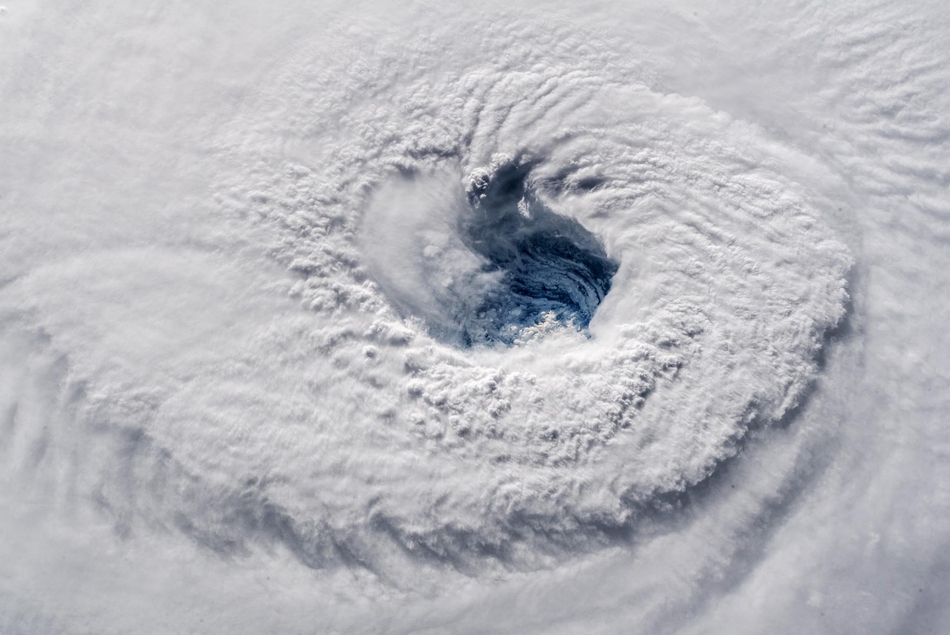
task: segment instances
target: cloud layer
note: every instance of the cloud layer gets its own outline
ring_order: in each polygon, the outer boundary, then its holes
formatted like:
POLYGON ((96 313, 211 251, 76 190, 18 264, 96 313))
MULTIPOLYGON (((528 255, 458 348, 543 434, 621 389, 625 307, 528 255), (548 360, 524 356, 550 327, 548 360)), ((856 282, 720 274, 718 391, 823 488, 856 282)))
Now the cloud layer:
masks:
POLYGON ((5 573, 0 616, 12 632, 154 631, 310 628, 315 632, 600 632, 734 632, 737 617, 754 607, 747 628, 783 631, 810 619, 818 632, 896 632, 942 623, 923 590, 939 594, 939 534, 948 517, 938 483, 945 373, 939 241, 946 235, 947 126, 940 109, 942 23, 926 9, 773 8, 739 22, 729 7, 606 9, 532 8, 491 21, 492 8, 458 11, 413 6, 379 19, 379 7, 194 9, 52 10, 14 4, 0 25, 11 34, 3 100, 17 117, 1 129, 11 166, 0 180, 0 284, 3 523, 5 573), (133 610, 103 602, 117 587, 133 610), (162 615, 146 626, 135 615, 162 615))

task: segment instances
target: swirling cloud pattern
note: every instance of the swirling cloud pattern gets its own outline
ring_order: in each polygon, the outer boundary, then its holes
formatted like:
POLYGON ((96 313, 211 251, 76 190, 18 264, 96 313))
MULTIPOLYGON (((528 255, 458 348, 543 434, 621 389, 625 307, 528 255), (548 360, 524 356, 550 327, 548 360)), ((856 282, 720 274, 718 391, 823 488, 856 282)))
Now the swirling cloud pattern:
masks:
POLYGON ((947 18, 940 6, 715 5, 399 7, 377 4, 206 7, 171 3, 107 9, 15 2, 0 17, 6 37, 0 139, 9 162, 0 179, 0 537, 0 630, 7 632, 802 632, 937 632, 945 626, 946 442, 945 241, 948 227, 947 18))

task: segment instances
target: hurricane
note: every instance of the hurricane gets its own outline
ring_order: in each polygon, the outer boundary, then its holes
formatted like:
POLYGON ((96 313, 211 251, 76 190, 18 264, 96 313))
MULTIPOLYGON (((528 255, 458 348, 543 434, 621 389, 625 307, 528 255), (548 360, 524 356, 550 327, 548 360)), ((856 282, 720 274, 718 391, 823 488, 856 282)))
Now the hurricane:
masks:
POLYGON ((950 14, 941 3, 536 2, 459 4, 362 2, 49 4, 8 0, 0 14, 0 439, 0 633, 63 633, 939 633, 948 628, 950 519, 948 406, 950 181, 950 14))

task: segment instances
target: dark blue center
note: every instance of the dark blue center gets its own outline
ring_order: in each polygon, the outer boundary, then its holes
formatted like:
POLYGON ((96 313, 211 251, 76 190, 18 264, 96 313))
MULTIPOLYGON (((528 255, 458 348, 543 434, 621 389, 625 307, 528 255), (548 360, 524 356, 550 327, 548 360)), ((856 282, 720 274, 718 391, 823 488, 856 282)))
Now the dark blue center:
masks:
POLYGON ((521 337, 525 328, 533 326, 553 316, 557 321, 582 331, 586 330, 599 304, 609 292, 618 264, 609 258, 597 238, 575 220, 557 215, 540 202, 529 186, 530 163, 505 165, 489 176, 474 179, 467 191, 473 214, 461 220, 460 234, 466 246, 486 259, 485 271, 502 273, 502 285, 473 308, 475 313, 460 322, 463 345, 497 342, 511 344, 521 337))

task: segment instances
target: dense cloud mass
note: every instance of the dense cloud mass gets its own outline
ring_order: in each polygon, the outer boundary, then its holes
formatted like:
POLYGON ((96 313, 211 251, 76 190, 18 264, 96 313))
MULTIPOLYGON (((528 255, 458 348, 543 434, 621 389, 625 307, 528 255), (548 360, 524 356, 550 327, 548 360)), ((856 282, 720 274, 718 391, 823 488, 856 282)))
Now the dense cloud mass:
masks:
POLYGON ((950 215, 950 12, 940 3, 742 3, 484 4, 452 8, 419 3, 155 3, 103 6, 13 0, 0 13, 0 157, 0 548, 0 633, 938 633, 949 628, 950 471, 948 307, 950 215))

